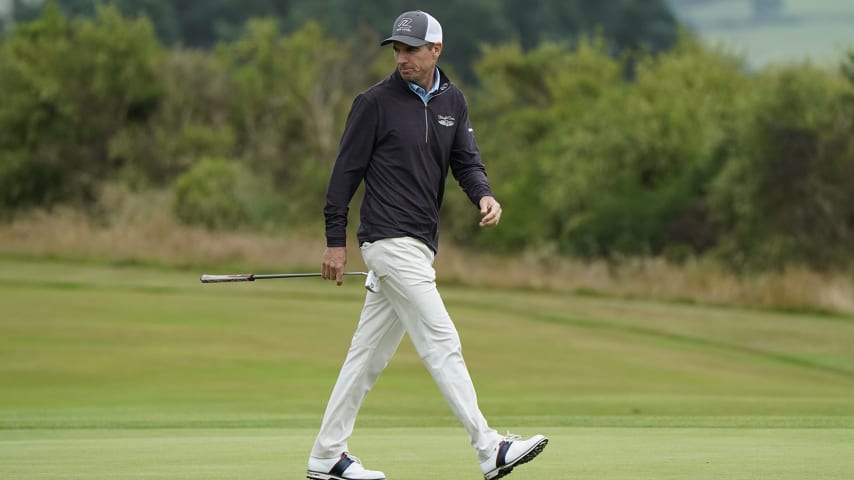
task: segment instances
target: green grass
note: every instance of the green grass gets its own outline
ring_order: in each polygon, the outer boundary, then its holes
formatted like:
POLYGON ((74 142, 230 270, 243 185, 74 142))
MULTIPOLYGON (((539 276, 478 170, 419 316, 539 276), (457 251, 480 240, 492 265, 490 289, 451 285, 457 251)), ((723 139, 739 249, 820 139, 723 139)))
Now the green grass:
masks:
MULTIPOLYGON (((355 280, 340 288, 317 279, 275 280, 248 284, 200 285, 196 272, 0 259, 0 479, 120 479, 302 478, 311 442, 361 307, 363 289, 355 280)), ((544 432, 553 440, 541 458, 519 469, 511 478, 682 479, 722 478, 847 479, 854 467, 854 318, 518 291, 439 286, 463 339, 464 354, 477 387, 482 409, 495 428, 526 434, 544 432)), ((474 452, 406 339, 364 405, 350 448, 372 468, 384 469, 391 479, 440 478, 479 478, 474 452)))
MULTIPOLYGON (((852 443, 850 430, 828 429, 612 428, 587 428, 550 427, 551 444, 537 460, 518 469, 510 478, 629 479, 745 479, 768 478, 788 480, 849 478, 854 464, 850 454, 852 443)), ((0 464, 5 478, 124 479, 265 479, 304 478, 307 445, 313 441, 313 429, 283 429, 84 430, 4 432, 0 450, 0 464)), ((383 469, 390 479, 409 480, 428 478, 453 479, 482 478, 460 428, 431 427, 418 429, 370 428, 359 431, 351 446, 359 452, 370 468, 383 469)))

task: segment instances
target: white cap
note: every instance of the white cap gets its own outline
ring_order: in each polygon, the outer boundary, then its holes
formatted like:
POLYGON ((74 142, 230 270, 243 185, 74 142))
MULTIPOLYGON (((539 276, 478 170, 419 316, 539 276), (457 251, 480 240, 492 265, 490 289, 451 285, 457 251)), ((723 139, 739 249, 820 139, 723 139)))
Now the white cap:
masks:
POLYGON ((417 47, 429 43, 442 43, 442 28, 438 21, 428 13, 419 10, 402 13, 394 22, 392 32, 392 36, 382 41, 380 45, 384 45, 394 42, 400 42, 408 45, 417 47))

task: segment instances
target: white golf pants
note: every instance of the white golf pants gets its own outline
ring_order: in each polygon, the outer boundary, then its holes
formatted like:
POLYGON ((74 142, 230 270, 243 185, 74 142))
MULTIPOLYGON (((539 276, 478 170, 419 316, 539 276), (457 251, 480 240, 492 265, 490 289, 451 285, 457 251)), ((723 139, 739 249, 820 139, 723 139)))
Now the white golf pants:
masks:
POLYGON ((361 316, 344 363, 330 397, 311 455, 320 458, 331 458, 348 450, 347 444, 362 402, 397 349, 404 333, 408 333, 418 354, 432 376, 455 415, 467 431, 480 460, 487 458, 502 438, 489 427, 478 406, 475 390, 461 352, 461 344, 456 328, 446 310, 435 284, 435 271, 432 266, 434 255, 431 249, 420 240, 404 237, 365 243, 361 248, 366 266, 381 278, 380 293, 367 293, 361 316))

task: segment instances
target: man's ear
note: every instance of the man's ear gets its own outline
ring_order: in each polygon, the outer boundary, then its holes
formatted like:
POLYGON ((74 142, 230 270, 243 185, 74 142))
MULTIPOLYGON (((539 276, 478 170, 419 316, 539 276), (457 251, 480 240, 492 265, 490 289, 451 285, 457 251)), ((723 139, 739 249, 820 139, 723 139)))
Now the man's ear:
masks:
POLYGON ((433 52, 436 57, 438 57, 441 53, 443 46, 443 44, 441 43, 435 43, 434 46, 433 52))

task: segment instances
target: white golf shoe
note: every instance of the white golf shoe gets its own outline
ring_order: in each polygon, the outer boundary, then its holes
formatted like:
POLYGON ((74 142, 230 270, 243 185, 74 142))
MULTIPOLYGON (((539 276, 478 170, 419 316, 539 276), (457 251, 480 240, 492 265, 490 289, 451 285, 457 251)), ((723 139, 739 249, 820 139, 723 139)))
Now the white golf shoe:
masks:
POLYGON ((548 443, 548 439, 542 435, 536 435, 527 440, 522 440, 520 436, 514 435, 508 433, 487 460, 481 462, 481 469, 484 475, 485 480, 493 480, 498 479, 508 474, 517 466, 528 462, 541 453, 548 443))
POLYGON ((360 460, 346 452, 337 457, 329 458, 324 458, 310 457, 308 463, 307 478, 314 480, 385 480, 385 473, 378 471, 366 470, 362 465, 360 460))

